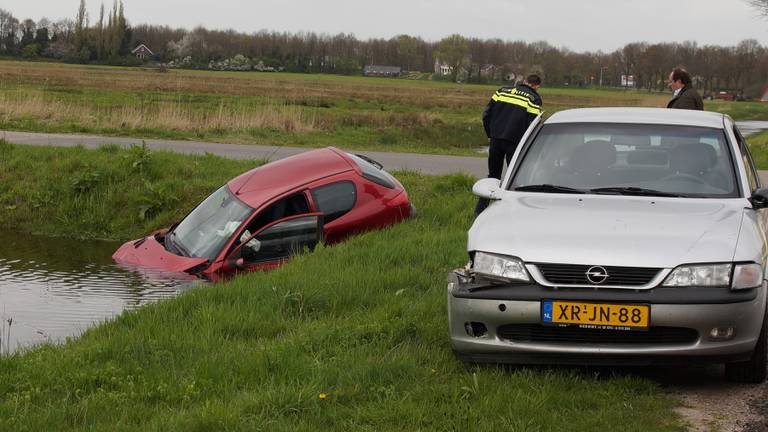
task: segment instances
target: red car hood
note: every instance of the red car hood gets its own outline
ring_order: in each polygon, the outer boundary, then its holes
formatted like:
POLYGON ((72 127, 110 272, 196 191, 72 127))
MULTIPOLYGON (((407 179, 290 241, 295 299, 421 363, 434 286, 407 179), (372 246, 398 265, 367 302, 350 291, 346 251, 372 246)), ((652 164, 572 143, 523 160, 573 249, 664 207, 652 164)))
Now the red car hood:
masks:
POLYGON ((192 258, 179 256, 171 253, 166 250, 163 245, 158 242, 154 236, 148 236, 143 239, 134 240, 124 243, 111 257, 118 263, 142 266, 161 269, 174 272, 183 272, 208 261, 204 258, 192 258))

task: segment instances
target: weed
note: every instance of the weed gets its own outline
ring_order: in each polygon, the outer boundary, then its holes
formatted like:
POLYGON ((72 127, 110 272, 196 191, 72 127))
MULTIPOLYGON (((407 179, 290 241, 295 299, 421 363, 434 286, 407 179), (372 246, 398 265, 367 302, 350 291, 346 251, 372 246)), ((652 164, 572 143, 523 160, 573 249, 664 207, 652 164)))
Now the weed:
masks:
POLYGON ((85 195, 91 192, 99 185, 102 180, 102 176, 100 172, 92 167, 86 166, 83 171, 80 172, 71 177, 70 182, 71 189, 73 190, 76 195, 85 195))
POLYGON ((144 192, 139 201, 140 202, 138 214, 138 218, 143 221, 152 218, 162 211, 171 208, 179 202, 179 198, 169 186, 165 185, 154 185, 147 181, 144 181, 144 192))
POLYGON ((141 146, 135 145, 131 145, 126 154, 125 157, 128 161, 133 172, 140 174, 143 174, 147 169, 151 161, 151 152, 145 141, 142 140, 141 146))

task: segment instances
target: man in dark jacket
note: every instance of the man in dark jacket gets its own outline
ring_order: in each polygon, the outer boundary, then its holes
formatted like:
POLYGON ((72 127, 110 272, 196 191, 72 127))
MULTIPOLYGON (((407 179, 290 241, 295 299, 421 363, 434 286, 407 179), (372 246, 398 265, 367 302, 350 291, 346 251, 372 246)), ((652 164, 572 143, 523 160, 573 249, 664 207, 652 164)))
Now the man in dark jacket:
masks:
MULTIPOLYGON (((488 178, 501 179, 504 163, 509 163, 522 137, 531 123, 542 111, 542 100, 537 91, 541 85, 541 78, 537 75, 533 74, 528 76, 524 83, 511 87, 502 87, 495 92, 483 113, 483 123, 486 134, 489 139, 488 178)), ((475 213, 478 214, 483 211, 488 204, 488 200, 481 198, 476 207, 475 213)))
POLYGON ((674 92, 674 96, 667 106, 667 108, 684 109, 699 110, 703 110, 703 100, 696 90, 691 87, 692 80, 690 74, 684 69, 680 68, 676 68, 669 74, 668 85, 674 92))

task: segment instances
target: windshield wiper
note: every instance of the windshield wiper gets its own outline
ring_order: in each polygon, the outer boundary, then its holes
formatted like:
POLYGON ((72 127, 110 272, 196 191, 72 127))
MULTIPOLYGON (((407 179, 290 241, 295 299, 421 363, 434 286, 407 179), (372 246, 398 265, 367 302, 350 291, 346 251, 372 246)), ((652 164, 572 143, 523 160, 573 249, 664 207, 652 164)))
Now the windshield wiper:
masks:
POLYGON ((516 191, 546 192, 553 193, 563 193, 582 194, 587 193, 583 190, 564 186, 549 184, 534 184, 530 185, 519 186, 514 189, 516 191))
POLYGON ((617 194, 621 195, 644 196, 674 197, 684 197, 684 195, 656 190, 636 187, 603 187, 601 188, 595 188, 590 190, 590 192, 600 194, 617 194))

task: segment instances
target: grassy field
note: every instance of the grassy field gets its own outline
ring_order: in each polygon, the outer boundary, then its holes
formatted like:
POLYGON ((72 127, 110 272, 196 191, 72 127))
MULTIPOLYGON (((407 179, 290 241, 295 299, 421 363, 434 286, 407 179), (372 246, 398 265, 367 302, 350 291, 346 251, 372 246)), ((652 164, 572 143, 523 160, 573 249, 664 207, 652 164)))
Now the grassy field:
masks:
POLYGON ((764 170, 768 170, 768 131, 764 131, 748 137, 747 141, 749 145, 751 154, 758 169, 764 170))
MULTIPOLYGON (((469 191, 474 179, 460 175, 434 177, 398 172, 420 214, 416 219, 384 230, 361 235, 333 247, 320 248, 274 272, 250 274, 225 283, 198 288, 175 299, 126 313, 61 346, 45 346, 0 359, 0 431, 216 430, 313 431, 486 430, 539 431, 610 430, 637 431, 682 429, 671 402, 657 384, 640 377, 572 368, 542 369, 468 366, 455 359, 449 347, 445 309, 446 272, 466 262, 465 243, 474 201, 469 191)), ((119 239, 134 238, 177 217, 229 177, 257 163, 112 148, 97 150, 22 147, 5 144, 0 146, 0 180, 3 225, 56 234, 85 234, 119 239), (175 197, 141 216, 142 197, 150 189, 175 197)))
MULTIPOLYGON (((486 142, 480 119, 482 111, 496 86, 462 85, 434 81, 277 73, 218 72, 173 70, 165 73, 147 69, 0 61, 0 129, 46 132, 82 133, 153 138, 193 139, 236 143, 319 147, 329 145, 352 149, 471 155, 486 142)), ((635 91, 545 88, 541 89, 546 111, 552 113, 566 108, 601 106, 665 106, 670 95, 635 91)), ((731 102, 706 102, 707 109, 726 112, 738 119, 768 119, 768 104, 731 102)))

